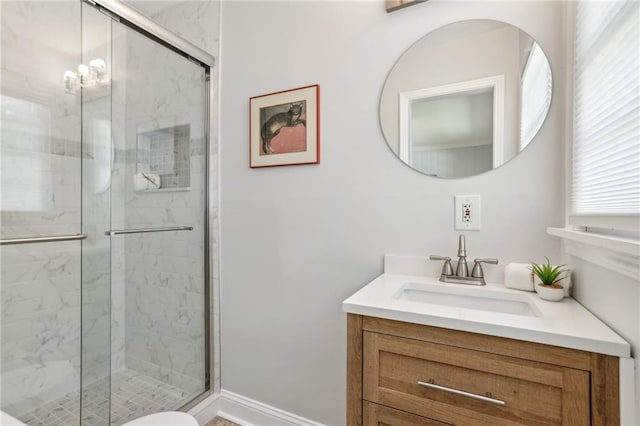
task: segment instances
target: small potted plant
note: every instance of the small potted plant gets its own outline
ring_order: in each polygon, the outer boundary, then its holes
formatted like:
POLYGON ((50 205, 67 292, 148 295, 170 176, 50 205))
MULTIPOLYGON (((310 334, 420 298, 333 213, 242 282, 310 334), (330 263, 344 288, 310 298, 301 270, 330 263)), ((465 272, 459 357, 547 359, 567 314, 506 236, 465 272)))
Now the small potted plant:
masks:
POLYGON ((564 287, 558 282, 563 279, 568 271, 566 265, 554 266, 551 265, 549 259, 545 256, 546 264, 541 264, 541 265, 531 262, 530 269, 540 282, 536 286, 536 291, 542 299, 552 301, 559 301, 563 299, 565 295, 564 287))

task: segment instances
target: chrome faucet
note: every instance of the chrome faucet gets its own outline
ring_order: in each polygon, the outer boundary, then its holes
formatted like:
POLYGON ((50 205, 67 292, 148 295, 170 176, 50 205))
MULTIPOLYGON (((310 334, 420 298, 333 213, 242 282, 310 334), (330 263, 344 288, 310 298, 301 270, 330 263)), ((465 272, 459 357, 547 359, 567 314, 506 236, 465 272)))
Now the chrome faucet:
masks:
POLYGON ((458 258, 455 275, 451 263, 451 258, 435 255, 430 255, 430 260, 443 260, 444 264, 441 272, 440 281, 444 282, 453 283, 477 285, 486 285, 484 278, 484 273, 481 264, 484 263, 498 264, 498 259, 493 258, 479 259, 474 259, 474 266, 470 276, 468 272, 465 237, 461 234, 459 237, 458 252, 457 254, 458 258))
POLYGON ((465 236, 462 233, 459 237, 458 251, 457 255, 458 259, 455 276, 460 277, 468 277, 468 268, 466 260, 465 236))

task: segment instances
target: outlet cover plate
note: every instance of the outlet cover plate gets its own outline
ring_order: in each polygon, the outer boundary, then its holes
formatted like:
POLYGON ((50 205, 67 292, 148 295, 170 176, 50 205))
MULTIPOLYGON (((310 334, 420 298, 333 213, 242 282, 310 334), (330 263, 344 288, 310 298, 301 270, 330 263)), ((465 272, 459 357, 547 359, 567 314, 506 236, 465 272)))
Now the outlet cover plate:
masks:
POLYGON ((455 198, 455 230, 480 230, 481 222, 481 204, 479 195, 457 195, 455 198))

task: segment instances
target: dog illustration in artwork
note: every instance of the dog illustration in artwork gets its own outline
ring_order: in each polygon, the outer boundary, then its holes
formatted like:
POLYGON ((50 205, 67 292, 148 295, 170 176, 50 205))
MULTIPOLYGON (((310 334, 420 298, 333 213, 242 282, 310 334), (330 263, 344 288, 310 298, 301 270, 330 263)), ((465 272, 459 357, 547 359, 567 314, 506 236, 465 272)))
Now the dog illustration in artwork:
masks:
POLYGON ((303 104, 291 104, 291 106, 287 112, 278 113, 270 117, 262 127, 261 131, 262 147, 263 154, 272 154, 274 151, 271 146, 271 142, 274 137, 278 135, 283 127, 293 127, 299 124, 306 126, 306 121, 300 118, 302 111, 303 104))

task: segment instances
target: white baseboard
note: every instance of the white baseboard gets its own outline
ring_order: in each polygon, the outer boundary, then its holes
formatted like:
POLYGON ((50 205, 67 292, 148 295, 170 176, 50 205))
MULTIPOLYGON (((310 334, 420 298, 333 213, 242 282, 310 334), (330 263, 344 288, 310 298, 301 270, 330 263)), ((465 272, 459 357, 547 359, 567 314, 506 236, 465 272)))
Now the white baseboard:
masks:
POLYGON ((217 416, 219 411, 220 395, 219 393, 214 393, 199 403, 188 411, 188 413, 194 416, 200 425, 204 425, 211 420, 217 416))
POLYGON ((223 417, 242 426, 325 426, 320 423, 313 421, 283 410, 223 389, 219 394, 212 395, 193 408, 190 412, 198 421, 202 426, 217 416, 223 417))

